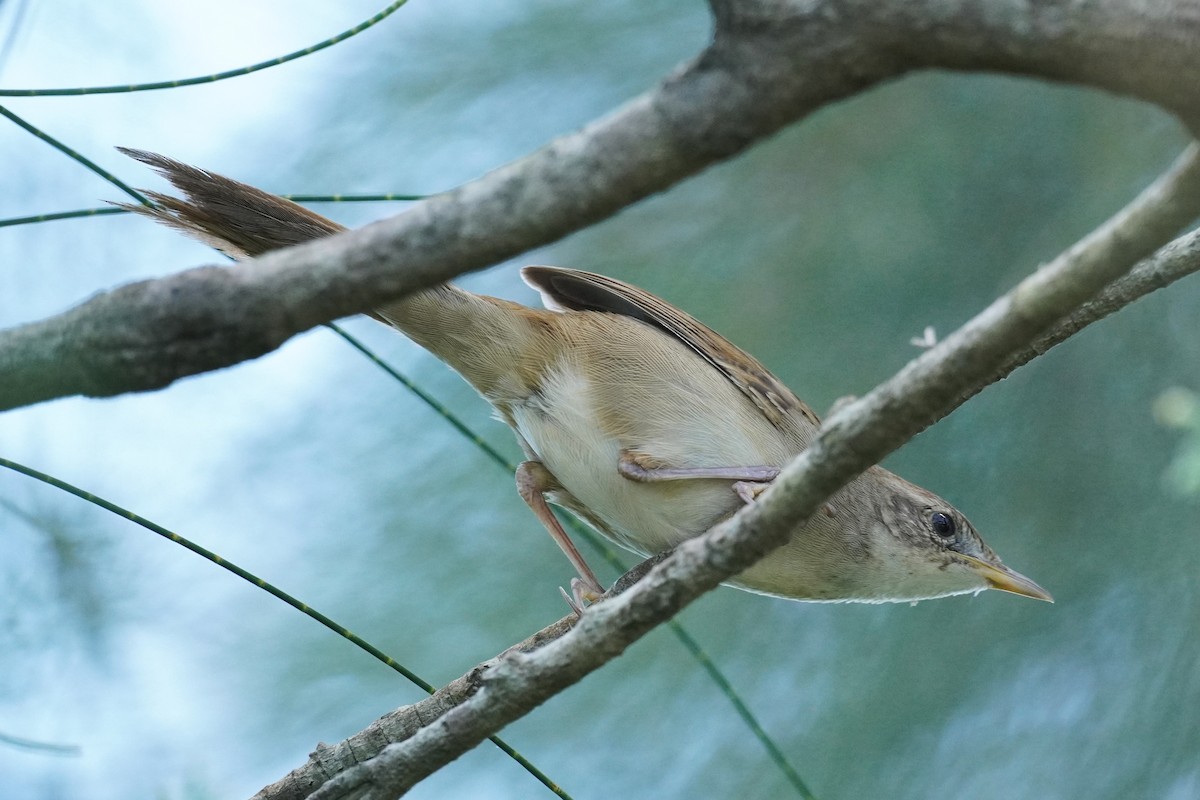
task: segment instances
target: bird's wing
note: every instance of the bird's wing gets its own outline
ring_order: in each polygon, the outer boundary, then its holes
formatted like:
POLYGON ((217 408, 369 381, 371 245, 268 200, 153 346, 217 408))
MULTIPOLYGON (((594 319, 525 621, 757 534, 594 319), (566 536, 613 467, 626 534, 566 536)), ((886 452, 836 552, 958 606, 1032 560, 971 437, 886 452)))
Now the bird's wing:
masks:
POLYGON ((628 316, 658 328, 684 343, 719 371, 757 406, 772 424, 783 428, 787 419, 803 418, 815 426, 820 424, 817 415, 756 359, 696 319, 644 290, 613 278, 578 270, 541 266, 529 266, 522 269, 522 275, 526 282, 540 293, 547 308, 560 311, 600 311, 628 316))

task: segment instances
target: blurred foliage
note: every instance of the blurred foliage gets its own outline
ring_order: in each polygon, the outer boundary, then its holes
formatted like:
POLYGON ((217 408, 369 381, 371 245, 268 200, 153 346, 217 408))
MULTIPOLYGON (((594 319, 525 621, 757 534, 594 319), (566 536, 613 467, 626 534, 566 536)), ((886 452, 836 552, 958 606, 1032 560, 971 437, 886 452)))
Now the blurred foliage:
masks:
POLYGON ((1164 427, 1178 432, 1180 440, 1174 456, 1164 472, 1164 479, 1169 489, 1182 496, 1200 496, 1200 399, 1195 392, 1181 387, 1170 387, 1157 397, 1153 406, 1154 418, 1164 427))

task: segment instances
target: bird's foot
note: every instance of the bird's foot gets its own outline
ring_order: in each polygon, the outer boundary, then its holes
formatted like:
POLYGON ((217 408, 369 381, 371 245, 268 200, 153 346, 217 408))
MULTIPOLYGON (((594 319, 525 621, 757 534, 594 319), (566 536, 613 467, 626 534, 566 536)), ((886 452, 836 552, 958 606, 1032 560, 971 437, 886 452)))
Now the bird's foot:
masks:
POLYGON ((733 484, 732 488, 741 500, 747 505, 753 504, 757 499, 758 496, 770 486, 770 482, 748 481, 738 481, 733 484))
POLYGON ((605 591, 597 585, 590 585, 587 581, 575 576, 570 583, 571 590, 569 594, 563 587, 558 587, 564 599, 578 617, 582 617, 585 608, 591 605, 603 597, 605 591))

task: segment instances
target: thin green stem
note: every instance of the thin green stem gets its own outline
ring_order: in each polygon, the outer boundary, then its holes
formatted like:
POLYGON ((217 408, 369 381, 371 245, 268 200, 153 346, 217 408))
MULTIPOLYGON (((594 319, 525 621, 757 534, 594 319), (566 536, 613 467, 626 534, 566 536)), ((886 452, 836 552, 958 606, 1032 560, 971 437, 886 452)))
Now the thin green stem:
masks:
POLYGON ((370 18, 341 33, 310 46, 287 54, 250 65, 212 74, 188 78, 136 84, 64 88, 34 89, 0 89, 0 96, 19 97, 70 96, 148 91, 211 83, 249 74, 286 63, 325 49, 348 39, 375 25, 405 5, 408 0, 396 0, 370 18))
POLYGON ((407 194, 389 194, 344 195, 340 194, 328 195, 285 194, 280 196, 286 199, 296 202, 379 202, 402 201, 417 201, 426 199, 429 195, 407 194))
MULTIPOLYGON (((131 213, 128 209, 111 206, 57 212, 4 219, 0 219, 0 227, 24 225, 68 219, 125 214, 131 213)), ((329 202, 340 203, 363 202, 410 202, 425 199, 427 195, 382 193, 381 194, 345 195, 321 195, 285 194, 280 196, 296 202, 329 202)))
POLYGON ((93 208, 51 213, 4 219, 0 219, 0 227, 14 226, 39 223, 66 219, 123 214, 131 213, 125 209, 114 207, 105 207, 103 208, 93 208))
POLYGON ((0 742, 14 747, 57 755, 70 756, 78 756, 82 751, 79 746, 42 742, 8 734, 0 733, 0 742))
POLYGON ((786 757, 739 696, 732 685, 694 638, 674 618, 668 623, 679 640, 722 691, 734 707, 736 712, 767 751, 770 758, 801 797, 805 800, 818 800, 789 762, 786 757))
MULTIPOLYGON (((174 532, 114 503, 31 467, 0 457, 0 466, 22 474, 70 494, 128 520, 181 546, 263 590, 304 614, 345 639, 403 676, 428 694, 434 694, 435 687, 376 647, 327 616, 245 569, 196 543, 174 532)), ((500 749, 513 758, 532 775, 559 797, 570 800, 569 795, 514 749, 498 737, 489 737, 500 749)))
POLYGON ((55 148, 124 192, 141 204, 150 205, 149 201, 141 194, 81 154, 20 117, 4 106, 0 106, 0 115, 10 120, 23 129, 55 148))

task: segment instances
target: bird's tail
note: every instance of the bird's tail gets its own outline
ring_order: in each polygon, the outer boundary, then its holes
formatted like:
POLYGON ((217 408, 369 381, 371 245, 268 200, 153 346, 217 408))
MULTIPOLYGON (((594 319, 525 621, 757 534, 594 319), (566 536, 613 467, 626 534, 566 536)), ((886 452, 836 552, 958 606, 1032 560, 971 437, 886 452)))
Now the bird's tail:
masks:
MULTIPOLYGON (((155 192, 145 192, 155 206, 124 204, 117 205, 181 231, 239 260, 342 232, 346 228, 291 201, 234 180, 148 151, 120 148, 123 153, 156 169, 182 194, 182 198, 155 192)), ((523 361, 522 354, 538 348, 531 340, 538 337, 541 329, 532 318, 548 313, 472 292, 444 283, 368 312, 371 316, 398 329, 458 371, 482 393, 492 399, 523 361)))

